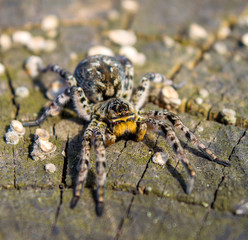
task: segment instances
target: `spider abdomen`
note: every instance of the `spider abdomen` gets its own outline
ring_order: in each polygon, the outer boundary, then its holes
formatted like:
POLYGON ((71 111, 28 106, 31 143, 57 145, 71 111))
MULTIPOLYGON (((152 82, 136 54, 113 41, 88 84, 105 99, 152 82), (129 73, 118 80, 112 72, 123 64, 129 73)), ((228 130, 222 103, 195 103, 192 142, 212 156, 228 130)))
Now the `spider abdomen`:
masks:
POLYGON ((122 90, 122 85, 124 78, 125 80, 125 75, 124 70, 120 62, 117 61, 116 58, 107 56, 99 55, 91 56, 86 58, 79 63, 75 70, 74 75, 77 81, 77 85, 82 88, 87 98, 92 102, 100 102, 117 96, 121 96, 122 90))

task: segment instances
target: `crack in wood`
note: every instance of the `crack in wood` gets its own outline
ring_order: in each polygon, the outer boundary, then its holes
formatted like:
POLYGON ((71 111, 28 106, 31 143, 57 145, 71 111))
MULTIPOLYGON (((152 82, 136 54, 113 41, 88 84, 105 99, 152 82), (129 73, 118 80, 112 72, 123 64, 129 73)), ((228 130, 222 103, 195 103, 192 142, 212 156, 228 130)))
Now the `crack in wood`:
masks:
POLYGON ((241 140, 245 137, 246 133, 247 130, 245 130, 242 135, 238 140, 237 142, 232 149, 232 150, 228 158, 229 161, 231 161, 232 156, 235 151, 236 147, 240 144, 241 140))
MULTIPOLYGON (((210 207, 207 211, 203 218, 202 223, 198 232, 196 235, 196 236, 195 240, 199 239, 201 232, 204 227, 207 220, 209 214, 211 210, 216 210, 215 203, 217 199, 219 190, 224 181, 226 176, 224 171, 225 167, 222 170, 223 175, 222 176, 220 180, 216 189, 215 190, 213 200, 210 205, 210 207)), ((231 161, 231 158, 234 153, 236 147, 240 144, 241 140, 245 137, 246 133, 246 129, 238 140, 234 147, 233 147, 231 152, 228 158, 229 161, 231 161)), ((232 213, 232 211, 229 212, 232 213)), ((219 208, 218 210, 220 210, 219 208)), ((225 211, 227 211, 226 209, 225 211)), ((244 172, 244 169, 243 170, 244 172)))
MULTIPOLYGON (((60 212, 61 207, 63 203, 63 191, 68 188, 67 186, 66 179, 67 175, 68 161, 68 148, 70 139, 69 136, 69 132, 67 138, 67 139, 64 151, 65 152, 64 161, 62 172, 61 183, 59 186, 60 192, 60 196, 59 203, 57 207, 55 215, 54 222, 52 226, 51 232, 51 236, 56 235, 57 229, 57 225, 56 227, 57 222, 60 212)), ((54 127, 54 132, 55 130, 55 125, 54 127)))
POLYGON ((214 192, 214 196, 209 208, 208 207, 207 211, 204 216, 202 220, 202 222, 198 232, 197 232, 195 240, 199 239, 201 233, 203 228, 204 228, 206 222, 209 214, 211 210, 215 210, 216 208, 214 206, 215 202, 216 202, 219 189, 223 182, 225 178, 225 176, 224 174, 221 178, 220 182, 219 182, 217 187, 214 192))
POLYGON ((56 234, 58 230, 57 229, 57 225, 56 227, 57 222, 60 212, 61 207, 63 203, 63 188, 64 190, 62 183, 59 187, 60 191, 60 194, 59 203, 56 210, 54 221, 52 225, 50 236, 51 234, 51 236, 58 235, 56 234))
MULTIPOLYGON (((236 148, 240 143, 241 141, 246 135, 247 130, 245 130, 242 135, 238 140, 234 147, 233 147, 231 152, 228 158, 228 159, 231 163, 232 156, 234 153, 236 148)), ((244 175, 248 175, 242 165, 240 161, 238 161, 238 164, 244 175)))
POLYGON ((111 170, 112 166, 114 163, 115 161, 116 163, 119 159, 122 153, 127 146, 127 141, 129 140, 125 140, 124 147, 121 149, 119 154, 116 158, 116 160, 113 160, 113 161, 108 168, 107 175, 106 173, 106 178, 107 178, 111 170))
POLYGON ((64 151, 65 152, 64 161, 62 172, 61 184, 62 183, 66 188, 67 186, 66 180, 67 174, 68 163, 69 161, 68 156, 69 140, 70 142, 69 134, 68 134, 66 143, 64 151))
POLYGON ((14 117, 16 120, 19 114, 20 108, 20 104, 16 102, 15 95, 15 90, 13 86, 13 82, 10 74, 6 65, 3 61, 4 67, 5 66, 5 75, 8 81, 8 85, 11 92, 11 98, 12 104, 15 108, 15 117, 14 117))
POLYGON ((214 197, 213 200, 210 205, 211 209, 215 209, 214 205, 216 201, 219 189, 220 189, 220 187, 222 184, 225 178, 225 175, 223 175, 220 180, 220 182, 219 182, 217 187, 214 193, 214 197))
MULTIPOLYGON (((139 190, 139 186, 141 182, 145 175, 145 172, 146 174, 148 168, 153 156, 154 156, 155 153, 153 153, 150 158, 149 158, 147 162, 144 170, 137 184, 136 183, 136 188, 137 192, 139 190)), ((156 138, 156 139, 153 149, 155 149, 157 145, 158 139, 160 135, 159 133, 156 138)))
MULTIPOLYGON (((144 171, 143 171, 139 180, 136 185, 136 191, 132 192, 133 195, 127 208, 125 213, 120 222, 118 226, 116 234, 114 239, 117 240, 120 238, 125 219, 128 218, 129 218, 130 211, 134 200, 135 199, 135 195, 139 192, 139 186, 146 173, 152 158, 155 153, 148 159, 148 160, 145 167, 144 171)), ((154 149, 157 145, 158 139, 160 135, 157 135, 156 142, 155 140, 154 149)))
POLYGON ((126 218, 129 218, 130 211, 132 206, 133 200, 134 202, 135 195, 133 195, 127 208, 125 213, 120 222, 118 226, 116 234, 114 238, 114 240, 118 240, 120 238, 122 231, 122 227, 123 229, 124 222, 126 218))
POLYGON ((19 188, 17 186, 16 171, 16 162, 15 155, 16 157, 15 150, 15 146, 13 146, 13 151, 12 149, 13 157, 13 173, 14 177, 13 175, 14 181, 13 179, 14 188, 19 190, 19 188))
POLYGON ((196 234, 195 240, 201 239, 199 238, 203 228, 204 228, 206 222, 209 214, 210 212, 209 208, 203 217, 201 225, 198 232, 196 234))

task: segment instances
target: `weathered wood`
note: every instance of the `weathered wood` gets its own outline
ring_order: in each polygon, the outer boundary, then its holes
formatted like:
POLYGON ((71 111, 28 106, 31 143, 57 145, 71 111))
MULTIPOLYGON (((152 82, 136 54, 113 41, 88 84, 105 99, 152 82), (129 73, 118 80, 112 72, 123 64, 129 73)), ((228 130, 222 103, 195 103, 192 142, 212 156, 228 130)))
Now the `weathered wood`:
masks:
MULTIPOLYGON (((160 131, 148 133, 143 142, 135 142, 131 140, 122 140, 107 148, 107 176, 105 213, 101 218, 97 217, 95 209, 95 153, 91 151, 91 167, 84 192, 76 208, 71 211, 72 186, 75 182, 83 132, 85 125, 70 108, 64 110, 60 115, 45 121, 41 126, 51 134, 50 141, 58 147, 54 156, 41 161, 35 161, 29 156, 33 143, 35 128, 27 128, 24 136, 16 146, 6 145, 3 137, 12 119, 27 120, 35 119, 46 103, 45 90, 57 77, 52 74, 46 74, 40 80, 39 86, 31 81, 21 67, 23 62, 31 53, 21 46, 13 46, 10 50, 1 52, 1 59, 7 70, 0 78, 0 135, 0 168, 1 172, 0 189, 0 239, 248 239, 247 211, 243 216, 235 216, 235 207, 243 200, 248 201, 248 160, 248 143, 247 130, 248 122, 247 79, 248 73, 247 62, 248 50, 240 44, 240 38, 248 29, 238 23, 238 18, 245 5, 244 1, 205 1, 201 4, 196 0, 187 1, 187 9, 184 1, 163 2, 165 1, 143 1, 132 27, 138 36, 137 49, 147 56, 145 67, 135 67, 135 85, 147 71, 159 72, 172 77, 176 83, 185 81, 186 85, 178 91, 183 102, 179 115, 187 126, 219 157, 231 163, 231 167, 224 167, 209 160, 177 131, 187 157, 197 173, 194 190, 189 196, 185 192, 187 177, 186 171, 177 160, 171 148, 160 131), (187 32, 191 21, 200 24, 216 37, 206 48, 207 39, 198 43, 189 38, 187 32), (225 108, 231 108, 236 112, 237 126, 223 124, 219 114, 225 108), (151 160, 154 153, 163 150, 170 158, 164 166, 155 165, 151 160), (223 22, 232 26, 229 38, 218 41, 216 33, 223 22), (18 86, 26 86, 31 94, 26 98, 17 98, 13 93, 18 86), (224 55, 215 50, 215 42, 220 42, 226 46, 227 51, 224 55), (43 167, 48 163, 53 163, 56 167, 56 173, 47 173, 43 167), (176 41, 172 46, 166 46, 163 40, 165 34, 176 41), (204 98, 199 94, 203 88, 210 94, 204 98), (204 102, 198 101, 199 96, 204 102)), ((62 19, 57 40, 58 48, 52 53, 40 52, 45 63, 57 63, 73 72, 78 61, 87 55, 88 47, 97 44, 103 44, 112 48, 118 54, 119 48, 107 40, 105 32, 113 26, 119 27, 121 19, 111 23, 107 16, 113 6, 119 6, 118 1, 110 2, 95 1, 91 3, 60 1, 41 1, 31 4, 26 0, 21 2, 14 1, 3 1, 0 10, 0 27, 3 32, 11 33, 17 29, 28 29, 33 35, 45 35, 40 29, 39 21, 46 15, 52 13, 57 14, 62 19), (77 59, 69 58, 72 52, 79 54, 77 59), (34 9, 39 9, 39 14, 34 14, 34 9)), ((160 109, 149 103, 145 109, 160 109)))

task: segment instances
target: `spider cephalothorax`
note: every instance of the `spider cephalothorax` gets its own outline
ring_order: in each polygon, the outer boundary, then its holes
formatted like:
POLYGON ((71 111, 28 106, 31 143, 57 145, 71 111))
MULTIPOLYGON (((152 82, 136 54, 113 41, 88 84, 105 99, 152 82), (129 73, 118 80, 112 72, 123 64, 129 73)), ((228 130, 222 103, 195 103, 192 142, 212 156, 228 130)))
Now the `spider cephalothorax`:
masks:
POLYGON ((113 98, 106 101, 105 104, 99 103, 96 106, 96 110, 93 114, 99 117, 102 121, 107 123, 108 130, 115 136, 118 138, 121 137, 135 135, 137 128, 137 124, 136 122, 138 118, 138 115, 136 111, 130 103, 122 99, 114 98, 113 98), (99 108, 97 107, 100 106, 99 108))
MULTIPOLYGON (((64 92, 57 96, 40 117, 36 121, 28 122, 24 122, 23 126, 37 126, 45 120, 47 116, 53 116, 55 112, 59 112, 66 103, 72 100, 78 116, 90 122, 84 132, 80 156, 79 171, 76 184, 74 190, 74 196, 71 202, 71 207, 75 207, 83 189, 86 179, 90 164, 90 150, 92 138, 93 139, 96 152, 96 162, 97 208, 98 214, 102 214, 104 199, 104 189, 106 177, 106 170, 105 147, 114 143, 121 138, 130 139, 141 141, 144 137, 147 130, 147 126, 161 129, 177 156, 188 172, 189 178, 186 191, 189 195, 193 188, 195 176, 195 172, 192 168, 176 135, 173 128, 177 129, 181 132, 210 159, 226 166, 230 165, 228 162, 218 159, 182 122, 175 114, 166 110, 143 113, 139 111, 146 101, 149 93, 150 82, 173 86, 173 82, 167 79, 164 75, 157 73, 148 73, 143 76, 135 92, 133 92, 133 69, 131 61, 127 58, 123 56, 111 57, 99 55, 88 57, 79 63, 73 75, 56 65, 49 65, 43 68, 37 63, 37 71, 41 73, 49 70, 57 73, 66 80, 68 86, 64 92), (164 120, 169 120, 170 125, 164 120)), ((30 71, 28 63, 25 68, 30 71)))

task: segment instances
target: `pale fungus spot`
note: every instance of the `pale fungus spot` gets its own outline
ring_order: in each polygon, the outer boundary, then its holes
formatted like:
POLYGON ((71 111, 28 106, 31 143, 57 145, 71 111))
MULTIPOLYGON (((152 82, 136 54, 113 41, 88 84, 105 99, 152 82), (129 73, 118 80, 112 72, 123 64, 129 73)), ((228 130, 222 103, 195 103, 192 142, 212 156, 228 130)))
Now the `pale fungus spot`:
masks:
POLYGON ((4 137, 7 144, 16 145, 19 141, 20 137, 22 137, 25 133, 25 129, 20 121, 16 120, 12 120, 9 128, 7 132, 4 137))
POLYGON ((226 39, 231 33, 231 29, 227 26, 224 25, 220 27, 217 33, 218 38, 222 40, 222 39, 226 39))
POLYGON ((55 29, 58 28, 59 24, 59 20, 57 16, 53 15, 48 15, 44 17, 41 22, 41 29, 44 31, 50 31, 55 29))
POLYGON ((9 132, 5 133, 5 141, 7 144, 14 145, 18 144, 19 140, 19 138, 18 134, 14 131, 7 131, 9 132))
POLYGON ((208 91, 206 89, 202 89, 199 91, 199 95, 203 98, 207 98, 209 95, 208 91))
POLYGON ((138 52, 137 49, 131 46, 124 46, 119 50, 119 54, 127 57, 132 61, 134 65, 139 66, 143 66, 145 64, 146 60, 146 56, 142 53, 138 52))
POLYGON ((50 154, 54 153, 56 150, 56 146, 50 142, 48 141, 50 136, 48 132, 44 129, 38 128, 35 133, 35 140, 33 145, 33 149, 31 153, 32 158, 35 160, 42 160, 48 157, 47 155, 50 154))
POLYGON ((40 36, 36 36, 34 37, 33 37, 29 40, 27 44, 26 43, 27 48, 33 52, 38 53, 45 49, 46 39, 45 41, 44 37, 40 36))
POLYGON ((171 48, 175 46, 175 42, 173 38, 170 37, 165 35, 164 37, 163 35, 163 41, 166 47, 171 48))
POLYGON ((165 165, 168 159, 168 155, 163 152, 157 152, 153 155, 152 159, 153 163, 157 164, 161 166, 165 165))
POLYGON ((13 131, 14 131, 21 136, 25 134, 25 129, 20 121, 16 120, 12 120, 10 125, 10 129, 13 131))
POLYGON ((228 52, 227 46, 222 42, 217 42, 214 44, 214 48, 217 53, 221 55, 226 55, 228 52))
POLYGON ((248 33, 247 33, 243 35, 241 40, 244 45, 248 47, 248 33))
POLYGON ((0 37, 0 50, 1 48, 4 52, 5 51, 11 48, 11 44, 12 45, 10 37, 6 34, 1 34, 0 37))
POLYGON ((189 30, 189 37, 193 40, 198 40, 207 39, 208 37, 208 33, 205 28, 204 28, 198 24, 194 23, 190 25, 189 30))
POLYGON ((199 105, 201 105, 203 103, 203 99, 199 97, 198 96, 195 100, 195 102, 199 105))
POLYGON ((171 86, 165 86, 161 89, 160 96, 160 101, 166 104, 173 105, 176 109, 181 103, 181 99, 180 99, 178 94, 176 90, 171 86))
POLYGON ((136 44, 137 38, 134 32, 133 31, 129 31, 121 29, 118 29, 114 30, 110 30, 108 34, 109 39, 113 42, 119 45, 124 46, 128 46, 136 44))
POLYGON ((244 215, 248 213, 248 201, 247 199, 243 199, 240 203, 235 206, 235 214, 238 215, 244 215))
POLYGON ((24 63, 24 68, 29 76, 32 78, 34 78, 38 77, 40 73, 39 71, 42 67, 43 66, 43 62, 41 58, 37 56, 30 56, 24 63))
POLYGON ((52 143, 48 141, 44 141, 40 140, 39 143, 40 148, 43 152, 48 153, 54 152, 56 150, 56 146, 52 144, 52 143))
POLYGON ((231 124, 235 125, 236 121, 236 112, 234 110, 225 108, 226 109, 223 109, 220 113, 222 118, 221 121, 226 124, 231 124))
POLYGON ((28 88, 24 86, 19 86, 21 87, 16 88, 15 92, 15 96, 17 97, 24 98, 29 96, 29 92, 28 88))
POLYGON ((1 62, 0 64, 0 76, 4 74, 5 72, 5 67, 1 62))
POLYGON ((13 42, 17 44, 26 45, 30 42, 32 38, 32 34, 30 32, 26 31, 17 31, 13 33, 12 38, 13 42))
POLYGON ((50 137, 49 133, 45 129, 37 128, 35 132, 36 137, 40 139, 40 140, 47 141, 50 137))
POLYGON ((54 164, 50 163, 49 163, 45 165, 45 168, 46 172, 53 173, 56 171, 56 166, 54 164))
POLYGON ((88 56, 98 55, 101 54, 101 55, 114 56, 114 52, 109 48, 101 45, 97 45, 92 47, 88 50, 88 56))
POLYGON ((131 12, 132 13, 136 13, 138 11, 139 7, 139 3, 137 1, 131 0, 125 0, 121 2, 122 9, 125 11, 131 12))

